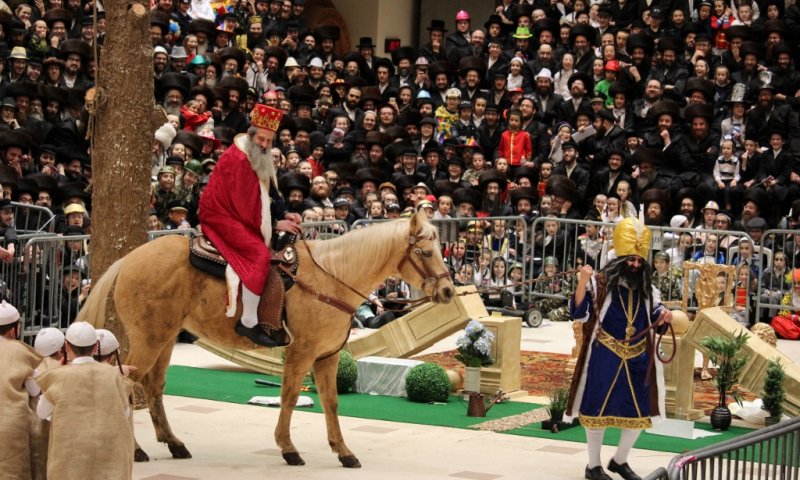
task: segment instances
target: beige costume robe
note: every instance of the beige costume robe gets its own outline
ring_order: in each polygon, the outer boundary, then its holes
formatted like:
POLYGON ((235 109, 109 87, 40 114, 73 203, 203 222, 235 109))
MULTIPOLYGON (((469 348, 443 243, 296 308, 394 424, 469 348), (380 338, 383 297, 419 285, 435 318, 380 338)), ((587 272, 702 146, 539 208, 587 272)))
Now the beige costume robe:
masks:
POLYGON ((122 377, 116 367, 91 361, 57 368, 36 378, 43 391, 43 395, 53 406, 47 469, 48 478, 63 480, 122 480, 131 479, 134 447, 131 398, 132 385, 130 381, 122 377))
MULTIPOLYGON (((39 398, 31 398, 30 404, 31 410, 30 444, 31 446, 31 476, 32 480, 46 480, 47 476, 47 453, 49 440, 50 422, 46 420, 42 420, 36 413, 36 408, 39 398)), ((61 362, 51 357, 45 357, 36 369, 36 374, 40 375, 60 366, 61 362)))
POLYGON ((34 370, 42 360, 41 356, 22 342, 0 338, 0 441, 3 445, 0 449, 0 480, 23 480, 31 478, 30 466, 29 433, 31 411, 29 405, 29 394, 25 384, 26 380, 33 376, 34 370))

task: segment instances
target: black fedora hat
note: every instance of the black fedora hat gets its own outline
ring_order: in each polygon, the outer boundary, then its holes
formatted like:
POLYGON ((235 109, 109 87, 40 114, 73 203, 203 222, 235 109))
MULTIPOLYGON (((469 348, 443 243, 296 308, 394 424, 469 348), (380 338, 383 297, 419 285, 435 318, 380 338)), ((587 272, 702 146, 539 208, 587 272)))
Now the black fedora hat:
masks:
POLYGON ((445 25, 445 21, 438 19, 432 19, 430 22, 430 26, 426 29, 429 31, 439 31, 445 33, 448 31, 445 25))
POLYGON ((162 97, 170 90, 176 89, 180 91, 184 100, 188 98, 190 90, 191 82, 188 76, 175 72, 167 72, 157 81, 156 92, 160 98, 162 97))
POLYGON ((193 132, 182 130, 177 133, 172 142, 173 145, 180 143, 192 150, 192 152, 195 156, 199 156, 202 151, 204 142, 202 137, 193 132))
POLYGON ((373 42, 373 41, 372 37, 360 37, 359 41, 355 48, 359 49, 366 48, 374 49, 376 46, 373 42))

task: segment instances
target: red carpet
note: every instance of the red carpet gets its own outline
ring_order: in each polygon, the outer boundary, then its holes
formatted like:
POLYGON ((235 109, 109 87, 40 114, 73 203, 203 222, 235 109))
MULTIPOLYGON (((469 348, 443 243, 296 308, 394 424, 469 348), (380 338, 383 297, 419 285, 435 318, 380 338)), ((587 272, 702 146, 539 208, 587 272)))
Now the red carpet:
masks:
MULTIPOLYGON (((570 355, 527 351, 520 352, 521 362, 522 389, 528 391, 531 396, 546 396, 554 389, 569 386, 572 373, 567 371, 570 355)), ((696 369, 694 387, 694 408, 702 409, 708 414, 716 406, 718 397, 717 393, 710 381, 700 381, 700 369, 696 369)), ((464 366, 454 358, 455 350, 445 352, 414 357, 418 360, 437 363, 446 369, 452 369, 463 374, 464 366)), ((743 396, 745 400, 751 401, 757 397, 745 391, 743 396)), ((716 371, 711 369, 712 375, 716 371)))

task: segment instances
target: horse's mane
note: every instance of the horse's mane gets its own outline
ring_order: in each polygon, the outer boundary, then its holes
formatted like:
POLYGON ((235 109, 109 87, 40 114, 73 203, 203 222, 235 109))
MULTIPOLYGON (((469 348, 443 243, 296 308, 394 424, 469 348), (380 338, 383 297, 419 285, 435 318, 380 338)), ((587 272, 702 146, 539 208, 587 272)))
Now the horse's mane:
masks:
MULTIPOLYGON (((410 219, 400 219, 392 221, 376 223, 364 228, 353 230, 342 236, 330 240, 316 241, 313 254, 316 260, 329 272, 338 278, 346 278, 363 274, 365 265, 382 265, 390 258, 403 252, 407 245, 409 235, 410 219)), ((421 225, 420 237, 435 239, 438 234, 437 228, 425 220, 421 225)))

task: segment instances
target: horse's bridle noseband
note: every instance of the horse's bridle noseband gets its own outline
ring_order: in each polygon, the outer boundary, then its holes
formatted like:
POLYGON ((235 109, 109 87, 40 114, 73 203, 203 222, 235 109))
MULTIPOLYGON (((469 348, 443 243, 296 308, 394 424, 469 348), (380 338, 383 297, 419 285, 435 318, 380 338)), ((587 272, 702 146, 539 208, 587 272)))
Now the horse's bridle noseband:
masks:
POLYGON ((450 273, 446 270, 441 273, 437 274, 429 269, 428 266, 422 259, 431 257, 434 253, 430 250, 423 250, 416 245, 418 241, 424 239, 421 235, 408 237, 408 245, 404 254, 396 267, 399 272, 407 261, 417 272, 423 279, 423 284, 437 287, 440 279, 450 278, 450 273), (412 252, 416 255, 418 261, 412 256, 412 252))

